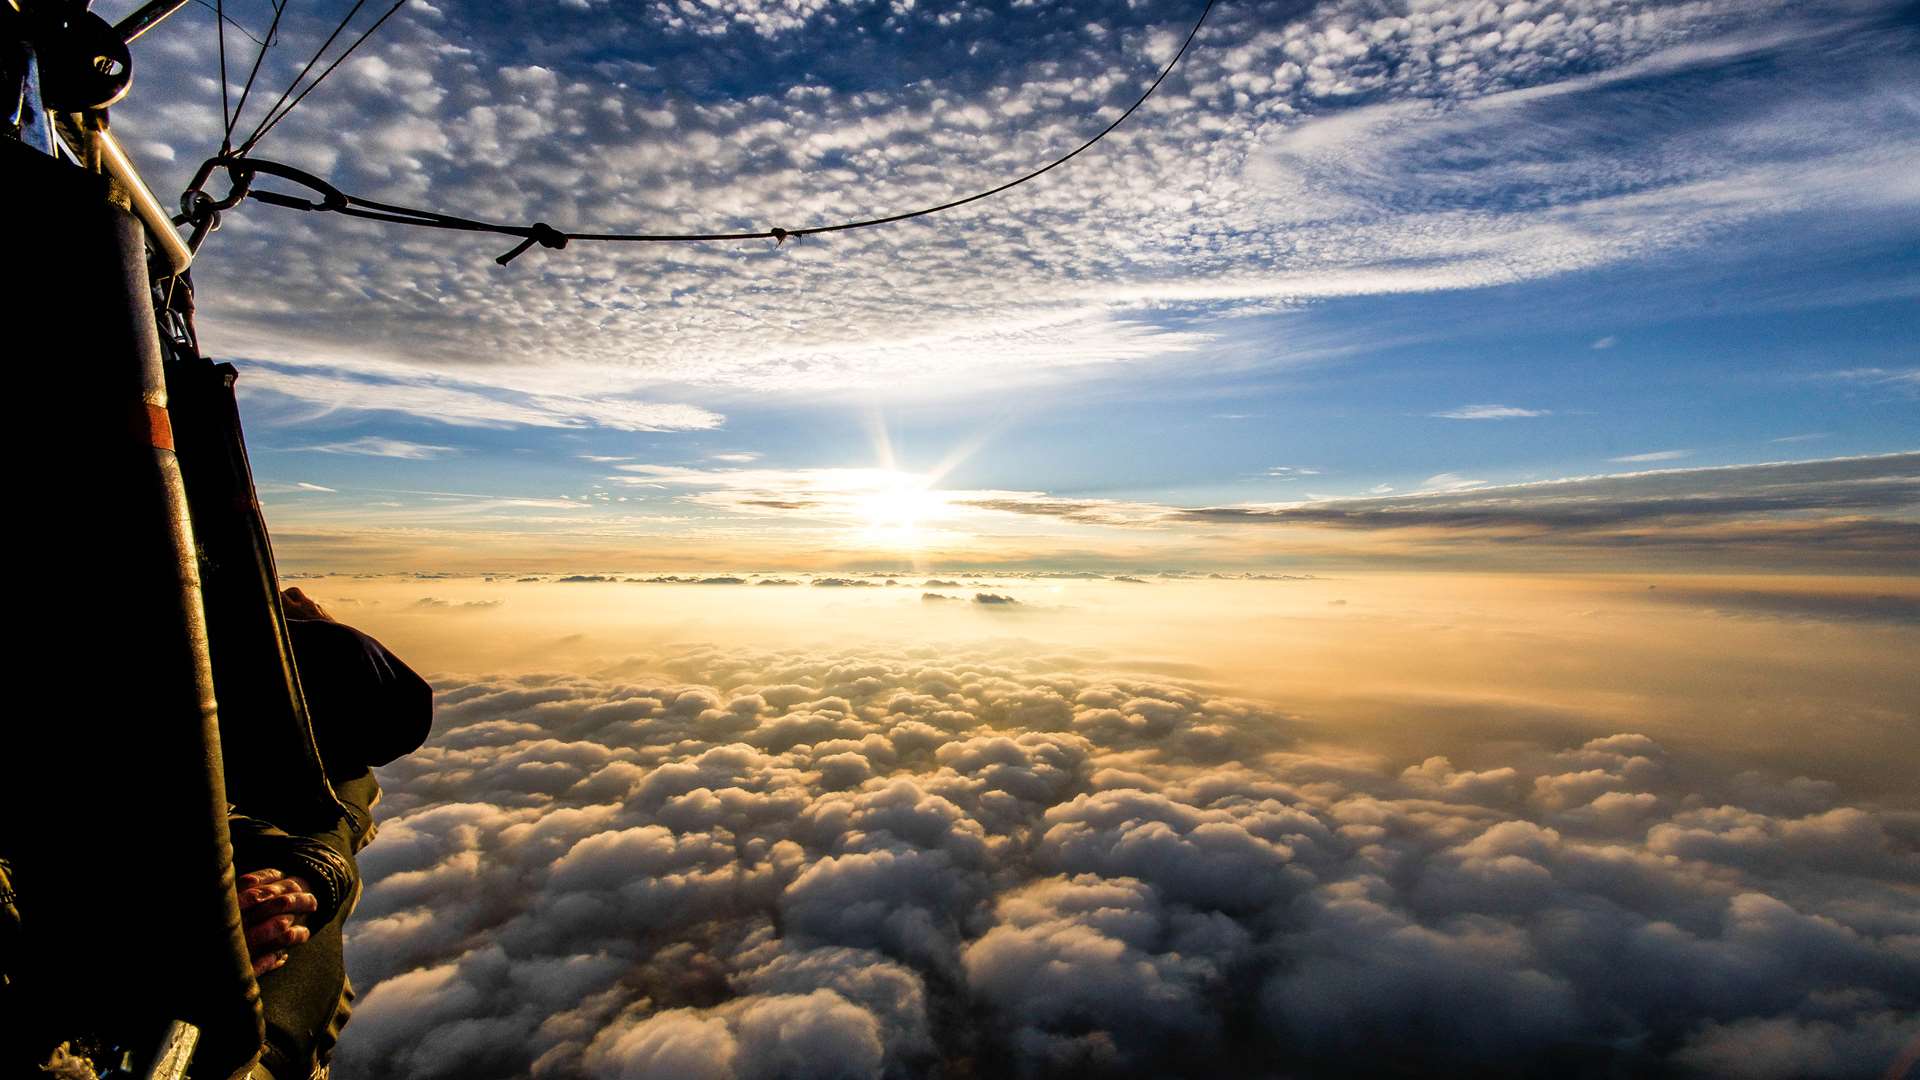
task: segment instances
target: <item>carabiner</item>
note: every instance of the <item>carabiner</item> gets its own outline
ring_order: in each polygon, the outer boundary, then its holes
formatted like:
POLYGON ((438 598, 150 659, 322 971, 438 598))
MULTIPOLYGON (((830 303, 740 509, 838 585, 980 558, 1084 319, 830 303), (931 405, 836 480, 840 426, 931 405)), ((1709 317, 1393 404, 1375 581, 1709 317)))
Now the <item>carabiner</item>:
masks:
POLYGON ((207 220, 216 219, 219 212, 232 208, 246 197, 252 181, 252 172, 235 169, 243 159, 222 155, 210 158, 203 162, 180 197, 181 214, 173 219, 176 226, 192 222, 198 225, 207 220), (217 201, 203 191, 214 170, 222 166, 228 170, 230 186, 227 196, 217 201))
POLYGON ((233 158, 223 162, 238 185, 244 185, 243 195, 278 206, 311 211, 340 211, 349 207, 348 197, 328 182, 309 173, 281 163, 247 158, 233 158), (263 174, 288 180, 306 187, 322 195, 319 201, 311 201, 276 192, 250 190, 254 174, 263 174))

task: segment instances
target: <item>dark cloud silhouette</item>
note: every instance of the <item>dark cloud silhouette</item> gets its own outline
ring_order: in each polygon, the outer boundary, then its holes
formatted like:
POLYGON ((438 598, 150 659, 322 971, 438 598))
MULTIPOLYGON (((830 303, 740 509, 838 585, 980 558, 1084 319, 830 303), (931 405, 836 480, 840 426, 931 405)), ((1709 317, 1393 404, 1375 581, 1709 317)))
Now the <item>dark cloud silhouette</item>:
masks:
POLYGON ((424 750, 382 771, 389 793, 348 955, 362 998, 341 1048, 341 1073, 356 1076, 906 1076, 944 1069, 980 1075, 1442 1073, 1805 1076, 1877 1076, 1920 1028, 1920 815, 1848 802, 1831 783, 1723 769, 1629 732, 1560 747, 1509 743, 1501 761, 1466 769, 1438 754, 1410 764, 1298 741, 1293 723, 1269 707, 1159 677, 1103 674, 1013 652, 964 656, 944 650, 814 657, 690 648, 641 681, 557 675, 441 680, 435 735, 424 750))
POLYGON ((1833 622, 1882 623, 1907 626, 1920 625, 1920 599, 1886 593, 1674 586, 1648 593, 1650 601, 1708 608, 1728 616, 1833 622))
POLYGON ((964 500, 976 508, 1117 526, 1154 527, 1176 522, 1230 525, 1276 525, 1397 534, 1431 543, 1460 539, 1482 548, 1487 542, 1602 545, 1617 550, 1656 548, 1726 555, 1791 551, 1807 556, 1877 561, 1920 559, 1920 451, 1875 456, 1739 466, 1680 469, 1360 498, 1343 498, 1283 504, 1181 507, 1035 496, 964 500))
POLYGON ((461 601, 450 601, 434 597, 422 597, 414 602, 413 607, 417 609, 437 611, 475 611, 496 608, 504 605, 504 600, 496 599, 461 601))
POLYGON ((1722 520, 1800 512, 1911 511, 1920 507, 1920 453, 1713 468, 1685 469, 1580 478, 1394 497, 1334 500, 1276 507, 1211 507, 1179 511, 1183 520, 1262 521, 1363 529, 1420 528, 1479 529, 1508 527, 1547 530, 1596 529, 1651 521, 1722 520))

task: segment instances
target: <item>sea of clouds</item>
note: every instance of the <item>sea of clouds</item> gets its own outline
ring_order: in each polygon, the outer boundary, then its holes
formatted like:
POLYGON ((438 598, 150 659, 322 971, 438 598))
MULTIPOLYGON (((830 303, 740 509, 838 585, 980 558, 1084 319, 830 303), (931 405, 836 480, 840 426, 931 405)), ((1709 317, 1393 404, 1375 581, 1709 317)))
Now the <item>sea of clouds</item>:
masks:
POLYGON ((1920 1032, 1920 814, 1864 805, 1822 780, 1759 774, 1678 753, 1631 731, 1546 746, 1514 741, 1494 768, 1383 760, 1283 711, 1162 676, 1119 673, 1085 654, 921 649, 852 655, 754 654, 711 648, 601 674, 441 679, 431 742, 381 773, 388 792, 347 951, 360 999, 338 1054, 340 1076, 708 1077, 1105 1074, 1434 1075, 1476 1069, 1516 1075, 1883 1076, 1920 1032))

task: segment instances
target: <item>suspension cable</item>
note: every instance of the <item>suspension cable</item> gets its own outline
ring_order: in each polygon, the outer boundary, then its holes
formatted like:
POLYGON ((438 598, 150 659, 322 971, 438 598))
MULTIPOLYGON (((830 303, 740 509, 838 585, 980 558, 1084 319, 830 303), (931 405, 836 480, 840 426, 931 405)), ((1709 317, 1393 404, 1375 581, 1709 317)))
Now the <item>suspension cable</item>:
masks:
POLYGON ((523 238, 518 245, 494 260, 504 266, 536 244, 553 249, 565 248, 570 241, 666 243, 771 239, 782 245, 789 238, 862 229, 937 214, 995 196, 1049 172, 1092 148, 1141 108, 1180 62, 1204 25, 1217 0, 1207 0, 1201 14, 1177 51, 1139 98, 1098 133, 1065 154, 1025 174, 987 190, 915 210, 852 221, 790 229, 778 227, 749 231, 717 231, 669 234, 562 231, 542 222, 520 225, 489 222, 347 195, 317 176, 281 164, 242 157, 278 119, 272 117, 235 153, 209 161, 208 165, 225 167, 245 197, 292 209, 331 212, 378 221, 443 230, 490 233, 523 238), (257 172, 296 182, 322 195, 317 201, 275 192, 251 190, 251 181, 257 172))
POLYGON ((226 17, 224 13, 224 0, 215 0, 215 9, 218 46, 218 58, 223 120, 230 128, 231 122, 230 117, 226 44, 226 17))
POLYGON ((222 3, 210 3, 206 0, 191 0, 197 5, 209 11, 214 12, 222 19, 224 23, 252 41, 257 45, 266 43, 246 28, 247 27, 230 16, 224 16, 222 3))
POLYGON ((275 35, 283 14, 291 0, 277 0, 274 4, 274 15, 269 25, 266 36, 257 53, 241 95, 232 115, 228 117, 221 145, 221 155, 225 155, 231 150, 231 137, 245 106, 267 51, 275 42, 275 35))
POLYGON ((354 6, 307 63, 254 131, 242 144, 237 153, 245 155, 275 126, 296 107, 365 41, 405 4, 406 0, 398 0, 389 8, 336 58, 304 89, 288 104, 287 98, 307 75, 319 59, 349 24, 367 0, 356 0, 354 6))

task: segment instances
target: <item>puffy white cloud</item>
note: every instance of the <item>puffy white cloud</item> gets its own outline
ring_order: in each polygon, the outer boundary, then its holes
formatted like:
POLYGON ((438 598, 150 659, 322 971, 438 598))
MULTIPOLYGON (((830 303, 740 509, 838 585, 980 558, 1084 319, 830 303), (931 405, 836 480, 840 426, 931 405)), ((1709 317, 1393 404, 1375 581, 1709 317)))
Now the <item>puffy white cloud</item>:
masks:
POLYGON ((728 1025, 723 1019, 703 1016, 691 1009, 678 1009, 659 1012, 627 1027, 609 1027, 598 1034, 588 1052, 589 1065, 598 1075, 628 1078, 686 1077, 690 1080, 719 1080, 732 1076, 739 1047, 728 1025))
POLYGON ((1045 879, 1003 896, 996 905, 994 926, 963 950, 968 990, 1014 1031, 1012 1051, 1030 1068, 1067 1068, 1084 1064, 1141 1069, 1181 1044, 1216 1041, 1225 1015, 1210 1001, 1224 986, 1224 965, 1252 942, 1230 918, 1164 908, 1151 886, 1132 878, 1089 875, 1045 879))
MULTIPOLYGON (((1746 1080, 1776 1080, 1857 1075, 1860 1061, 1906 1062, 1909 1070, 1916 1054, 1912 1018, 1888 1010, 1842 1020, 1780 1018, 1740 1020, 1729 1024, 1710 1024, 1694 1036, 1675 1056, 1684 1064, 1707 1074, 1746 1080)), ((1886 1076, 1902 1075, 1899 1065, 1889 1065, 1886 1076)))
POLYGON ((1446 755, 1395 763, 1333 745, 1305 747, 1282 714, 1193 685, 1035 659, 944 654, 754 655, 693 647, 631 666, 660 678, 557 676, 440 680, 440 710, 430 745, 382 771, 389 792, 347 952, 363 998, 341 1046, 341 1070, 368 1076, 870 1076, 922 1074, 944 1060, 1004 1073, 1219 1071, 1255 1059, 1309 1074, 1352 1075, 1417 1057, 1429 1068, 1547 1069, 1574 1059, 1641 1074, 1690 1069, 1749 1076, 1874 1075, 1920 1026, 1919 817, 1846 800, 1834 786, 1719 768, 1627 731, 1569 746, 1515 747, 1505 761, 1460 768, 1446 755))

